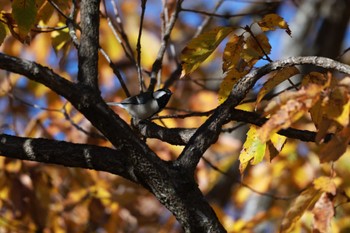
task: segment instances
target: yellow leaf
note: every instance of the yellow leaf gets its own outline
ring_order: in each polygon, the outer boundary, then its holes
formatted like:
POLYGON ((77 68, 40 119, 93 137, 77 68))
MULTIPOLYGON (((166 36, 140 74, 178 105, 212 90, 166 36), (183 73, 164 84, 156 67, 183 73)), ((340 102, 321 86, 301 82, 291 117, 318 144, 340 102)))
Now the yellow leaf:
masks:
POLYGON ((22 39, 26 37, 35 24, 37 12, 37 7, 35 1, 36 0, 14 0, 12 4, 12 13, 13 17, 17 24, 18 28, 18 33, 22 39))
POLYGON ((273 73, 273 75, 268 78, 268 79, 264 84, 262 88, 259 92, 257 96, 256 105, 258 105, 264 96, 268 93, 279 84, 289 78, 299 73, 299 70, 295 67, 287 67, 273 73))
POLYGON ((330 141, 321 147, 319 154, 320 159, 321 163, 332 161, 336 161, 340 156, 344 154, 350 141, 350 127, 348 126, 340 131, 340 132, 334 135, 330 141))
POLYGON ((249 36, 246 40, 246 45, 242 53, 242 56, 245 61, 251 66, 252 66, 260 59, 266 54, 266 55, 270 54, 271 50, 271 46, 267 37, 265 34, 261 33, 261 34, 253 36, 249 36))
POLYGON ((293 229, 298 220, 300 219, 306 210, 314 205, 321 195, 321 192, 313 187, 310 187, 301 193, 291 205, 290 209, 287 212, 282 222, 280 230, 281 233, 290 232, 292 232, 293 229))
MULTIPOLYGON (((52 43, 53 48, 56 53, 63 48, 63 47, 68 41, 69 43, 71 39, 69 35, 69 31, 68 27, 61 30, 54 31, 51 33, 52 43)), ((58 25, 60 27, 66 25, 61 22, 59 22, 58 25)))
POLYGON ((199 66, 217 47, 226 36, 235 29, 231 27, 218 27, 206 32, 191 40, 187 46, 183 50, 181 54, 181 62, 183 69, 183 75, 188 74, 192 72, 199 67, 199 66))
POLYGON ((258 24, 264 32, 265 31, 273 31, 277 29, 277 28, 284 29, 288 33, 286 34, 291 35, 291 32, 288 25, 283 18, 276 14, 267 14, 269 15, 265 15, 262 20, 258 22, 258 24))
POLYGON ((244 41, 242 36, 238 36, 234 35, 226 45, 224 50, 223 57, 223 63, 222 68, 223 72, 227 72, 229 70, 233 68, 240 70, 240 63, 242 59, 241 57, 241 53, 243 49, 244 41))
POLYGON ((335 181, 333 178, 325 176, 320 176, 322 177, 319 177, 313 181, 314 187, 319 190, 323 192, 330 193, 333 195, 337 194, 336 193, 336 190, 337 186, 335 181))
POLYGON ((273 134, 271 138, 272 139, 267 142, 267 148, 266 153, 267 159, 268 157, 270 161, 279 154, 279 153, 283 148, 286 142, 287 138, 278 134, 273 134))
POLYGON ((249 72, 248 71, 240 72, 234 68, 232 68, 232 69, 225 73, 225 76, 223 81, 221 82, 219 91, 218 96, 219 102, 220 104, 224 102, 226 100, 230 93, 234 85, 235 84, 245 75, 249 72))
POLYGON ((345 105, 343 105, 342 111, 340 115, 334 118, 333 119, 337 122, 344 127, 348 125, 349 123, 350 106, 350 101, 348 100, 345 105))
POLYGON ((243 173, 249 162, 250 162, 254 165, 255 165, 261 162, 264 157, 266 148, 266 143, 262 142, 259 138, 257 132, 258 127, 252 125, 247 133, 247 138, 243 146, 243 148, 241 152, 239 157, 240 163, 240 170, 241 174, 243 173))

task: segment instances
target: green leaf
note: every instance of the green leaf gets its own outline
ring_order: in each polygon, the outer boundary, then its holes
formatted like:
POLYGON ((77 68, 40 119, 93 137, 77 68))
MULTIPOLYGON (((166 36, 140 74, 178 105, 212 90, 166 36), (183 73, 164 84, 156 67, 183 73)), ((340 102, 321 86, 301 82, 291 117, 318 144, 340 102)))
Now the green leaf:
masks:
POLYGON ((37 12, 37 7, 35 3, 35 0, 14 0, 12 4, 12 14, 18 26, 18 32, 21 38, 24 38, 28 34, 35 24, 37 12))
POLYGON ((218 27, 202 34, 190 41, 188 45, 184 48, 181 54, 181 61, 183 69, 183 75, 188 74, 192 72, 199 67, 199 65, 207 59, 213 52, 225 37, 235 29, 231 27, 218 27))

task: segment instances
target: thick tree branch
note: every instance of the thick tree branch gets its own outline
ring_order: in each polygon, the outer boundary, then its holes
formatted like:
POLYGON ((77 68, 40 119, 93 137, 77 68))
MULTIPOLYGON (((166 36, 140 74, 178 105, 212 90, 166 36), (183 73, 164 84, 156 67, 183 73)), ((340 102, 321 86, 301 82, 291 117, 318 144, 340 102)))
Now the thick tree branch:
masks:
POLYGON ((41 83, 47 87, 53 90, 58 94, 68 99, 72 98, 75 94, 74 92, 78 90, 73 83, 62 77, 58 75, 50 69, 34 62, 0 53, 0 69, 6 70, 12 72, 23 75, 32 80, 41 83))
POLYGON ((90 169, 109 172, 123 177, 132 181, 134 181, 128 171, 131 168, 127 162, 127 156, 117 149, 113 149, 91 145, 83 144, 78 144, 61 141, 52 140, 40 138, 35 138, 37 139, 12 136, 4 134, 0 134, 0 154, 7 157, 12 158, 61 165, 69 167, 74 167, 90 169))
POLYGON ((221 130, 223 124, 227 123, 230 119, 230 113, 234 107, 238 105, 245 97, 249 90, 251 89, 258 79, 271 72, 282 68, 297 65, 302 65, 309 64, 327 69, 331 69, 348 74, 350 74, 350 66, 341 63, 328 58, 311 56, 309 57, 293 57, 270 63, 248 74, 240 80, 238 82, 233 88, 227 100, 217 108, 214 112, 200 128, 196 132, 191 138, 176 162, 178 166, 182 167, 184 169, 188 170, 189 173, 193 173, 200 159, 204 153, 210 146, 212 144, 216 142, 221 130))
POLYGON ((99 38, 99 0, 81 0, 81 38, 79 47, 78 52, 78 67, 79 65, 78 78, 79 82, 90 88, 98 92, 98 60, 99 38))

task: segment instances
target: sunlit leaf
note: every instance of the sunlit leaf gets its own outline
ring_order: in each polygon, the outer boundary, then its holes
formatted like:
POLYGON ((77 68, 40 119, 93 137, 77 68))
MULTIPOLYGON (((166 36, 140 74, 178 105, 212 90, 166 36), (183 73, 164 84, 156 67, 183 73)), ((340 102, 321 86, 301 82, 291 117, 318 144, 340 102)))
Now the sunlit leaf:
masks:
POLYGON ((265 31, 273 31, 279 28, 280 29, 285 29, 288 35, 291 35, 291 30, 290 30, 288 25, 284 19, 280 16, 276 14, 268 14, 264 16, 262 20, 258 22, 258 24, 264 32, 265 31))
POLYGON ((284 218, 281 225, 280 232, 284 233, 288 232, 292 232, 293 228, 297 222, 302 216, 306 210, 314 205, 321 195, 322 192, 318 190, 313 187, 310 187, 301 193, 291 205, 284 218))
POLYGON ((273 75, 269 77, 267 81, 265 82, 263 86, 259 92, 257 96, 256 105, 258 105, 264 96, 267 94, 274 88, 279 84, 284 81, 293 76, 299 73, 299 70, 295 67, 287 67, 273 73, 273 75))
POLYGON ((337 185, 341 184, 340 183, 339 177, 338 179, 325 176, 321 176, 314 180, 313 183, 315 188, 322 191, 322 192, 326 192, 331 194, 334 195, 336 194, 337 185))
POLYGON ((255 165, 261 162, 265 156, 266 144, 259 139, 257 132, 258 127, 252 125, 247 133, 247 138, 243 146, 243 148, 241 152, 239 157, 240 163, 240 170, 241 174, 243 173, 249 162, 250 162, 254 165, 255 165))
MULTIPOLYGON (((68 27, 61 30, 54 31, 51 33, 52 43, 53 48, 56 53, 60 50, 61 50, 64 45, 68 42, 70 42, 71 39, 69 35, 69 31, 68 27)), ((64 25, 64 24, 60 22, 58 25, 60 27, 64 25)))
POLYGON ((224 79, 221 83, 218 95, 219 103, 223 103, 226 100, 230 93, 234 85, 235 84, 243 77, 248 73, 248 71, 240 72, 234 68, 232 68, 232 69, 225 73, 225 75, 224 79))
POLYGON ((18 26, 18 32, 21 38, 24 38, 34 26, 36 19, 37 11, 37 7, 35 1, 36 0, 14 0, 12 4, 12 14, 18 26))
POLYGON ((350 141, 350 127, 348 126, 340 131, 340 132, 334 135, 331 140, 321 147, 319 154, 319 158, 322 163, 332 161, 336 161, 341 156, 344 154, 350 141))
POLYGON ((235 29, 231 27, 218 27, 202 34, 190 41, 186 47, 183 50, 181 54, 181 61, 183 69, 183 75, 188 74, 192 72, 199 67, 200 64, 209 57, 210 54, 214 51, 224 38, 235 29))

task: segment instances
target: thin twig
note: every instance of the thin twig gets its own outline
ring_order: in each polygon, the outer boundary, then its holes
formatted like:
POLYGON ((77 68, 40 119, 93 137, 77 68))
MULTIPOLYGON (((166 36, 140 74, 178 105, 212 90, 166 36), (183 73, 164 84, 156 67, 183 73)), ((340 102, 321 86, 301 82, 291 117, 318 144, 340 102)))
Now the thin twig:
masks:
POLYGON ((124 50, 126 55, 134 65, 136 62, 134 56, 133 50, 131 46, 127 35, 125 32, 120 15, 118 9, 118 8, 114 0, 110 0, 115 16, 113 22, 108 16, 108 24, 110 28, 111 28, 113 33, 117 39, 121 44, 124 50), (118 33, 119 33, 122 39, 120 39, 118 33))
POLYGON ((148 88, 148 91, 153 91, 157 82, 157 76, 162 66, 162 61, 169 41, 172 30, 178 17, 178 15, 181 10, 181 5, 184 0, 178 0, 177 3, 176 8, 172 15, 170 20, 166 27, 165 33, 164 33, 159 51, 157 57, 152 66, 150 84, 148 88))
POLYGON ((100 47, 100 51, 103 56, 107 61, 112 69, 114 74, 115 74, 118 79, 119 82, 127 97, 130 97, 130 93, 124 81, 122 76, 117 67, 111 60, 107 53, 101 48, 100 47))
MULTIPOLYGON (((202 32, 205 27, 209 24, 212 19, 213 16, 211 15, 207 15, 207 17, 203 20, 201 25, 199 25, 195 34, 194 37, 198 37, 202 32)), ((212 13, 216 13, 218 9, 222 4, 225 1, 223 0, 219 0, 216 4, 213 11, 212 12, 212 13)))
POLYGON ((272 62, 273 62, 272 60, 265 51, 261 44, 252 31, 249 26, 245 26, 247 27, 244 27, 244 31, 245 29, 252 37, 257 44, 261 51, 264 55, 265 56, 267 61, 272 62))
POLYGON ((76 0, 73 0, 73 5, 70 13, 68 19, 67 17, 66 23, 69 29, 69 34, 76 49, 78 49, 80 43, 79 42, 78 38, 76 34, 76 25, 74 21, 74 18, 76 14, 76 0))
POLYGON ((51 0, 48 0, 48 1, 57 11, 57 12, 67 20, 69 20, 69 17, 65 15, 65 13, 60 9, 56 3, 51 0))
POLYGON ((215 17, 223 18, 227 19, 235 17, 250 16, 257 14, 260 14, 265 11, 263 10, 262 10, 254 12, 238 14, 220 14, 214 13, 198 10, 193 9, 181 8, 181 11, 193 13, 205 15, 215 17))
POLYGON ((144 17, 146 9, 146 6, 147 0, 141 0, 141 10, 140 23, 138 35, 137 42, 136 50, 137 52, 137 64, 136 62, 138 76, 140 88, 140 92, 143 92, 144 83, 142 75, 141 62, 141 38, 142 34, 144 17))
POLYGON ((72 126, 76 128, 79 131, 83 132, 85 134, 94 138, 97 138, 106 140, 106 138, 102 135, 97 133, 91 132, 88 131, 83 128, 74 122, 69 115, 66 107, 67 103, 63 106, 62 112, 66 120, 70 122, 72 126))

